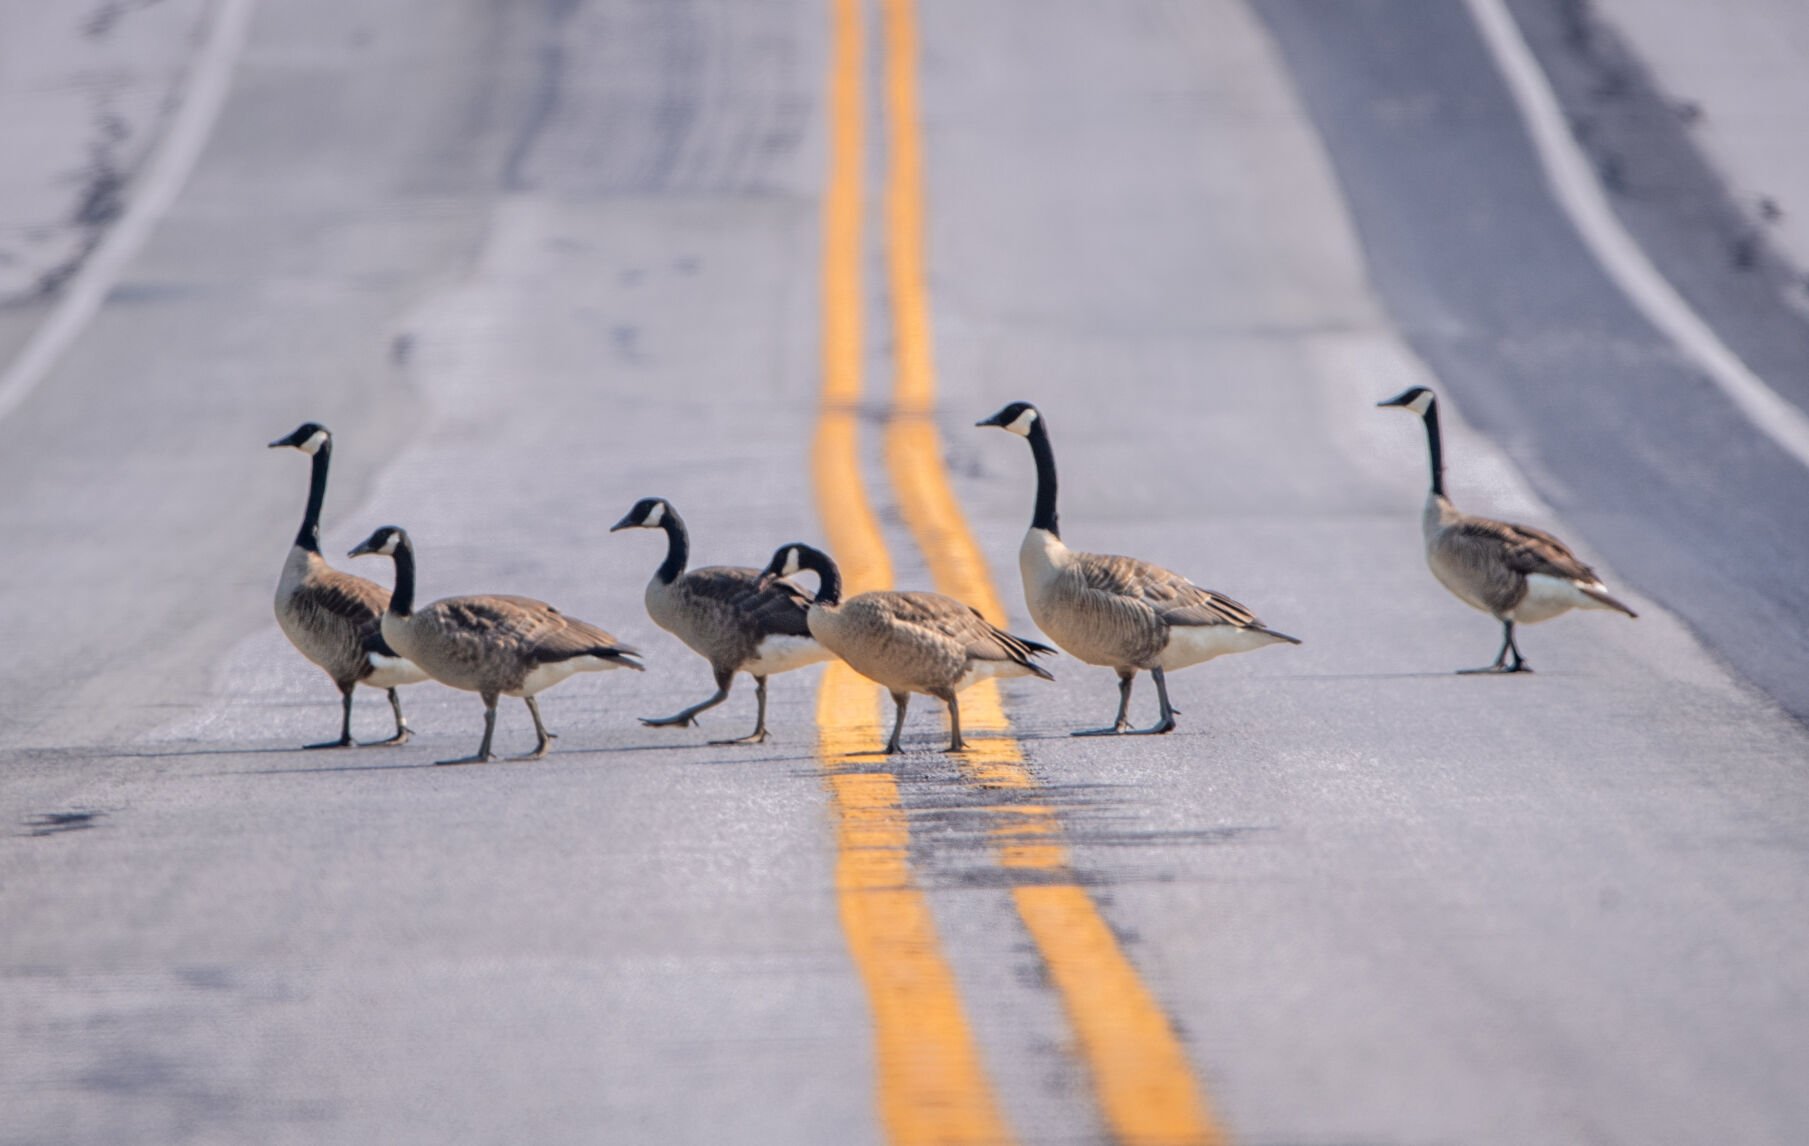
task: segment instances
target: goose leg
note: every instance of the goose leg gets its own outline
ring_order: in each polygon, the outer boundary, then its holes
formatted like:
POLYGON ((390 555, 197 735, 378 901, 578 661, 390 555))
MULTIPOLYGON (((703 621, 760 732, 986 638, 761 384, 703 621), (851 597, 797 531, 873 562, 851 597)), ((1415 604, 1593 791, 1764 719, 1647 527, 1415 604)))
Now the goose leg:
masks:
POLYGON ((395 718, 396 732, 389 738, 372 744, 384 746, 405 744, 411 738, 411 731, 407 725, 401 707, 398 690, 394 687, 387 689, 388 698, 395 718))
POLYGON ((1133 734, 1146 735, 1157 735, 1169 733, 1177 726, 1174 718, 1180 710, 1174 709, 1167 694, 1164 670, 1159 667, 1151 670, 1151 674, 1157 688, 1159 700, 1159 718, 1156 724, 1146 729, 1134 730, 1133 734))
POLYGON ((697 715, 722 703, 728 698, 733 678, 733 671, 726 673, 716 672, 717 692, 711 697, 670 716, 661 718, 641 718, 642 724, 649 727, 680 727, 695 724, 697 715))
POLYGON ((484 693, 482 696, 486 707, 485 716, 485 731, 478 752, 474 755, 461 758, 439 761, 438 764, 451 765, 488 762, 492 759, 491 748, 496 717, 497 693, 484 693))
POLYGON ((556 734, 552 734, 544 727, 535 696, 526 696, 524 700, 531 714, 537 735, 537 747, 531 752, 511 758, 517 760, 538 760, 546 755, 552 739, 556 738, 556 734))
POLYGON ((965 744, 961 733, 959 709, 956 695, 952 690, 941 696, 947 706, 949 715, 951 734, 951 740, 948 751, 952 753, 965 751, 965 744))
POLYGON ((1505 624, 1507 645, 1513 656, 1512 666, 1507 671, 1530 673, 1534 671, 1525 661, 1521 654, 1514 637, 1514 622, 1510 621, 1505 624))
POLYGON ((339 740, 306 745, 306 749, 316 749, 346 747, 354 745, 350 727, 355 683, 339 685, 342 695, 342 728, 339 740))
POLYGON ((752 744, 762 743, 767 739, 766 720, 767 694, 767 678, 763 676, 756 676, 757 724, 753 732, 741 738, 709 741, 713 745, 752 744))
POLYGON ((1135 670, 1119 672, 1120 703, 1113 725, 1105 728, 1075 731, 1072 736, 1094 736, 1122 734, 1129 730, 1128 709, 1135 674, 1135 670))
POLYGON ((894 727, 884 751, 888 755, 897 754, 902 751, 900 743, 901 735, 909 699, 909 692, 892 692, 891 694, 896 706, 896 715, 894 727))
POLYGON ((1504 621, 1504 641, 1493 664, 1481 668, 1458 670, 1459 675, 1490 674, 1501 674, 1533 671, 1525 662, 1514 639, 1514 621, 1504 621), (1511 650, 1514 659, 1511 664, 1507 661, 1511 650))

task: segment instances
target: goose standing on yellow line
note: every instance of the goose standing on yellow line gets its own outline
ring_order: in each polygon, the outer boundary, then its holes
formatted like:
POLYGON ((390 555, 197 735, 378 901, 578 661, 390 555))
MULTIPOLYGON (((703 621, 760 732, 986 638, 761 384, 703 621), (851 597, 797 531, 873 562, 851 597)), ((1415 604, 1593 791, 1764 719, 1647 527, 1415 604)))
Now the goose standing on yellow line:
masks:
POLYGON ((951 735, 948 752, 964 751, 956 693, 982 679, 1027 676, 1054 679, 1030 658, 1055 652, 1047 646, 1013 635, 987 622, 977 610, 953 598, 932 592, 879 590, 861 593, 843 603, 840 570, 827 554, 800 542, 780 547, 763 573, 764 578, 788 577, 805 570, 818 574, 819 588, 807 612, 808 628, 815 639, 861 674, 889 689, 896 706, 895 724, 884 751, 889 755, 901 752, 900 737, 911 692, 940 698, 948 707, 951 735))
POLYGON ((1515 624, 1533 624, 1552 619, 1574 608, 1614 610, 1635 618, 1636 612, 1610 595, 1598 575, 1554 535, 1531 527, 1465 514, 1458 510, 1444 493, 1442 447, 1436 396, 1429 388, 1415 386, 1377 406, 1405 409, 1421 418, 1427 433, 1432 481, 1422 517, 1427 562, 1437 579, 1460 600, 1497 618, 1504 626, 1504 641, 1493 664, 1460 673, 1531 673, 1515 641, 1515 624))
POLYGON ((1086 663, 1113 668, 1119 676, 1120 703, 1112 726, 1073 735, 1162 734, 1174 730, 1176 713, 1166 690, 1165 671, 1188 667, 1222 656, 1300 640, 1265 627, 1250 610, 1228 597, 1196 585, 1172 571, 1135 558, 1071 551, 1061 540, 1057 515, 1057 475, 1046 420, 1034 405, 1015 401, 976 425, 1003 429, 1028 439, 1037 470, 1037 493, 1031 525, 1020 547, 1019 566, 1031 619, 1063 649, 1086 663), (1147 729, 1131 730, 1127 718, 1134 674, 1148 669, 1157 687, 1160 710, 1158 722, 1147 729))

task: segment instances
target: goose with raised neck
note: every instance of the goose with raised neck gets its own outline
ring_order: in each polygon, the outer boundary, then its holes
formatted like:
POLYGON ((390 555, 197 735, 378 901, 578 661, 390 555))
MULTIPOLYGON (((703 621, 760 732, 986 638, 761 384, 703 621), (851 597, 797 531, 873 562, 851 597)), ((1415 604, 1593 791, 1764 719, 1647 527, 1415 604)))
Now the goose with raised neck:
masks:
POLYGON ((1224 595, 1198 586, 1176 573, 1141 559, 1073 551, 1061 540, 1057 504, 1057 471, 1046 417, 1033 403, 1013 402, 976 425, 1003 429, 1027 439, 1036 468, 1036 495, 1030 526, 1020 547, 1019 562, 1027 606, 1034 621, 1058 646, 1084 662, 1114 669, 1119 679, 1119 704, 1111 726, 1079 731, 1073 735, 1161 734, 1174 730, 1179 711, 1170 703, 1165 672, 1276 644, 1299 644, 1295 638, 1268 628, 1248 609, 1224 595), (1156 683, 1160 711, 1155 725, 1132 730, 1127 716, 1135 674, 1147 669, 1156 683))
POLYGON ((663 530, 667 539, 666 556, 646 586, 644 602, 651 619, 709 662, 717 690, 713 695, 670 716, 641 719, 650 727, 682 727, 696 724, 698 715, 727 701, 736 675, 745 671, 755 679, 757 716, 755 730, 740 738, 711 741, 715 744, 754 744, 766 741, 767 677, 822 661, 833 656, 810 634, 806 617, 808 599, 800 589, 783 579, 764 579, 758 569, 715 565, 687 571, 690 548, 688 528, 675 507, 666 498, 648 497, 639 500, 610 530, 653 529, 663 530))
POLYGON ((857 672, 887 688, 896 706, 895 721, 884 752, 898 754, 910 694, 921 693, 942 700, 949 711, 950 753, 964 750, 957 693, 980 680, 1030 676, 1053 679, 1033 658, 1054 652, 1048 646, 1014 635, 987 622, 974 608, 944 594, 875 589, 842 601, 843 582, 838 566, 827 553, 803 543, 792 543, 777 549, 763 574, 769 578, 789 577, 805 571, 816 573, 820 584, 806 615, 811 634, 857 672))
POLYGON ((416 557, 411 539, 401 527, 385 525, 352 550, 350 557, 372 554, 392 557, 396 573, 395 587, 381 621, 384 638, 436 680, 451 687, 480 694, 485 706, 485 731, 475 755, 439 762, 450 765, 490 761, 498 698, 503 695, 523 698, 533 720, 538 742, 534 750, 517 759, 537 759, 545 755, 554 736, 544 727, 535 695, 579 672, 642 668, 637 651, 601 629, 532 598, 503 595, 480 595, 445 598, 415 608, 416 557))
POLYGON ((1533 527, 1462 513, 1445 493, 1442 440, 1437 395, 1425 386, 1413 386, 1377 406, 1403 409, 1421 418, 1427 437, 1431 482, 1421 520, 1426 562, 1437 580, 1461 601, 1496 618, 1503 626, 1503 641, 1493 663, 1480 668, 1459 670, 1463 674, 1508 674, 1532 672, 1517 645, 1515 625, 1540 623, 1574 609, 1604 609, 1635 617, 1637 613, 1610 594, 1599 576, 1554 535, 1533 527))
POLYGON ((269 443, 270 448, 293 448, 311 456, 309 492, 301 523, 280 576, 273 607, 280 627, 297 650, 327 673, 341 693, 342 723, 338 739, 307 746, 313 748, 354 746, 351 728, 354 692, 359 684, 387 691, 395 723, 395 733, 381 744, 401 744, 410 737, 397 687, 427 679, 425 673, 391 648, 381 635, 380 622, 389 595, 373 582, 332 568, 320 554, 320 521, 327 486, 333 440, 328 428, 310 421, 283 438, 269 443))

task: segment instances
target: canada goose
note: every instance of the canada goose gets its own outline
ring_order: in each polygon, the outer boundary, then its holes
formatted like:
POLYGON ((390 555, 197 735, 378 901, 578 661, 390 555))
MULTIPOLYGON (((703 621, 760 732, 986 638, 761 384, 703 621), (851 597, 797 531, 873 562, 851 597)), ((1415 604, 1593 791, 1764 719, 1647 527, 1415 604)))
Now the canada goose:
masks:
POLYGON ((757 724, 753 732, 739 739, 711 741, 715 744, 760 743, 766 739, 767 676, 832 658, 832 654, 810 635, 806 619, 809 600, 796 586, 746 567, 713 566, 686 572, 690 539, 683 519, 665 498, 641 498, 610 532, 634 528, 665 530, 668 553, 645 589, 645 604, 651 619, 710 662, 717 688, 715 695, 666 718, 642 718, 645 725, 656 727, 694 725, 698 714, 726 701, 736 672, 747 671, 756 680, 757 724))
POLYGON ((810 632, 824 646, 859 672, 889 689, 896 706, 896 719, 885 753, 897 754, 910 692, 936 696, 948 706, 951 731, 950 752, 964 750, 956 693, 981 679, 1030 675, 1053 680, 1050 673, 1029 658, 1055 652, 1052 648, 1008 633, 987 622, 975 609, 955 599, 932 592, 868 591, 843 602, 840 570, 826 553, 799 542, 780 547, 762 574, 767 578, 787 577, 806 569, 817 574, 821 583, 806 615, 810 632))
POLYGON ((531 598, 497 595, 444 598, 414 610, 415 562, 412 544, 404 529, 386 525, 349 552, 351 556, 377 554, 394 558, 397 583, 381 622, 384 638, 444 685, 481 694, 485 704, 485 733, 475 756, 440 762, 450 764, 489 762, 499 694, 523 698, 533 719, 538 740, 534 751, 516 759, 537 759, 545 755, 553 735, 543 725, 534 695, 579 672, 624 668, 641 670, 636 651, 599 628, 563 614, 550 605, 531 598))
POLYGON ((428 674, 390 648, 380 632, 380 619, 390 594, 370 581, 329 567, 319 552, 319 519, 325 495, 332 445, 331 432, 317 423, 307 422, 286 437, 269 443, 270 448, 291 447, 312 457, 312 476, 309 496, 302 523, 281 574, 275 597, 275 612, 279 625, 292 644, 308 659, 326 671, 342 693, 343 708, 340 739, 306 746, 320 748, 352 746, 351 723, 354 690, 359 683, 386 690, 395 718, 396 732, 382 744, 404 744, 410 737, 396 686, 424 681, 428 674))
POLYGON ((1165 671, 1192 666, 1225 654, 1245 652, 1277 643, 1300 644, 1298 639, 1265 627, 1248 609, 1228 597, 1200 587, 1166 569, 1134 558, 1072 551, 1060 540, 1057 513, 1057 475, 1045 417, 1030 403, 1015 401, 976 425, 1001 428, 1027 438, 1037 466, 1037 493, 1031 525, 1020 547, 1019 565, 1030 616, 1059 646, 1083 662, 1113 668, 1119 676, 1120 705, 1111 727, 1081 731, 1073 735, 1164 734, 1176 728, 1174 709, 1166 692, 1165 671), (1159 693, 1159 721, 1148 729, 1130 730, 1127 714, 1134 677, 1139 668, 1150 671, 1159 693))
POLYGON ((1466 674, 1531 672, 1517 646, 1513 632, 1517 623, 1534 624, 1551 619, 1574 608, 1615 610, 1635 618, 1637 613, 1610 595, 1596 573, 1555 536, 1531 527, 1465 514, 1456 509, 1444 492, 1441 436, 1435 394, 1427 387, 1415 386, 1377 406, 1405 408, 1420 417, 1427 432, 1432 480, 1422 519, 1427 562, 1437 579, 1460 600, 1497 618, 1504 626, 1504 642, 1492 665, 1459 671, 1466 674))

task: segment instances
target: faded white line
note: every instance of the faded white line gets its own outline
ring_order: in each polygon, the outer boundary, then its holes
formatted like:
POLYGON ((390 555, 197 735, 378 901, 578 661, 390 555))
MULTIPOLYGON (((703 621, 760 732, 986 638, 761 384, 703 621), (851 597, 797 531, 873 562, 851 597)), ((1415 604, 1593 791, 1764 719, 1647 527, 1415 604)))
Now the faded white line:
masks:
POLYGON ((1653 265, 1616 216, 1590 162, 1571 133, 1568 120, 1535 57, 1502 0, 1467 0, 1469 9, 1521 112, 1552 190, 1601 265, 1650 323, 1693 359, 1755 427, 1802 464, 1809 467, 1809 416, 1771 389, 1718 336, 1653 265))
POLYGON ((44 322, 37 328, 21 352, 0 377, 0 419, 4 419, 36 389, 83 330, 185 184, 213 128, 230 87, 235 64, 244 43, 256 0, 219 0, 172 124, 132 187, 127 207, 84 263, 44 322))

